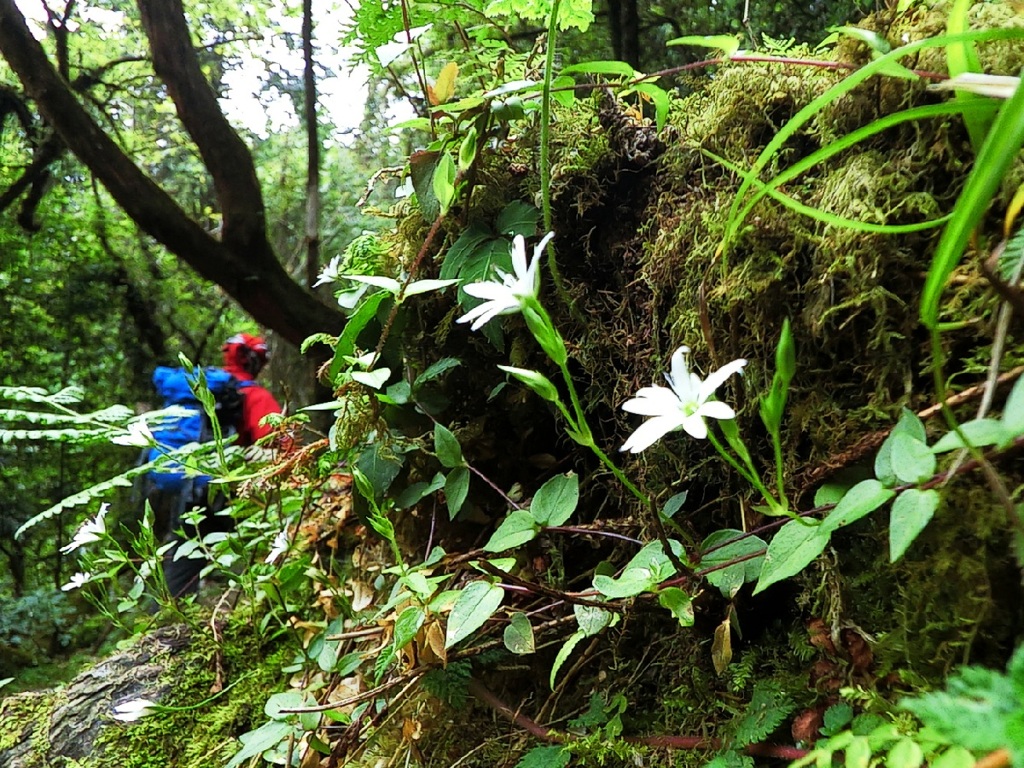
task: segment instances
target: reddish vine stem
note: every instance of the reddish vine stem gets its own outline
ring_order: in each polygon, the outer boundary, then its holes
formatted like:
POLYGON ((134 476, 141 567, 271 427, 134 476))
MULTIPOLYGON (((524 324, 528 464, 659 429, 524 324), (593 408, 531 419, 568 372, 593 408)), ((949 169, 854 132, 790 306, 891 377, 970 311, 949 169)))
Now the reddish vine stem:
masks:
MULTIPOLYGON (((891 430, 882 430, 866 436, 855 444, 842 452, 827 458, 825 462, 796 477, 797 494, 803 493, 806 489, 830 474, 863 458, 882 444, 891 430)), ((927 407, 916 413, 920 419, 926 420, 940 413, 944 407, 955 407, 978 398, 988 390, 987 382, 982 382, 952 395, 943 401, 927 407)), ((995 387, 1001 387, 1018 379, 1024 372, 1024 366, 1019 366, 1002 374, 996 379, 995 387)))
MULTIPOLYGON (((835 70, 855 70, 862 66, 855 63, 750 54, 739 54, 731 56, 707 59, 650 73, 623 83, 623 87, 629 87, 661 78, 732 62, 765 63, 810 67, 835 70)), ((590 90, 607 87, 608 83, 581 83, 550 89, 554 91, 567 91, 590 90)), ((948 78, 947 74, 923 70, 910 70, 923 79, 940 81, 948 78)))

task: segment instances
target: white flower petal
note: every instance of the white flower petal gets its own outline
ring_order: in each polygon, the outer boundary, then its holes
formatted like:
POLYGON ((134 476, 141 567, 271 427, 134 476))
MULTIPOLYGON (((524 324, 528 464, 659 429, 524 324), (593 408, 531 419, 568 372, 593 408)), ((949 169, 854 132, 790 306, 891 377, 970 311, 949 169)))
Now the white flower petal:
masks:
POLYGON ((82 572, 73 574, 69 582, 61 587, 62 591, 69 591, 77 589, 90 582, 92 578, 92 574, 88 572, 82 572))
POLYGON ((123 722, 133 722, 141 718, 152 714, 156 711, 156 707, 155 703, 147 699, 137 699, 115 706, 114 709, 114 718, 123 722))
POLYGON ((689 379, 688 356, 690 352, 690 348, 684 345, 679 347, 673 354, 671 358, 669 377, 672 383, 681 386, 687 386, 689 379))
POLYGON ((696 439, 707 439, 707 428, 705 422, 698 413, 694 413, 684 419, 681 427, 689 434, 696 439))
POLYGON ((468 311, 467 313, 456 320, 457 323, 464 323, 471 322, 480 316, 486 313, 490 310, 490 306, 493 302, 485 302, 468 311))
POLYGON ((476 298, 491 300, 511 300, 510 291, 506 286, 492 282, 479 282, 469 284, 463 287, 464 292, 476 298))
POLYGON ((637 396, 621 405, 623 410, 632 413, 648 416, 664 415, 673 410, 679 410, 681 403, 671 389, 655 385, 650 387, 645 387, 638 391, 637 396))
POLYGON ((619 451, 629 451, 633 453, 639 453, 653 444, 662 437, 682 425, 683 421, 682 413, 672 416, 656 416, 641 424, 630 436, 619 451))
POLYGON ((528 272, 525 240, 522 235, 516 235, 514 239, 511 254, 511 261, 515 277, 521 280, 528 272))
POLYGON ((703 403, 695 414, 707 418, 723 419, 727 420, 735 418, 736 414, 733 408, 727 404, 721 401, 714 400, 703 403))
POLYGON ((745 359, 738 359, 731 362, 709 375, 707 379, 700 385, 697 400, 700 404, 705 401, 731 376, 736 373, 741 371, 747 362, 745 359))

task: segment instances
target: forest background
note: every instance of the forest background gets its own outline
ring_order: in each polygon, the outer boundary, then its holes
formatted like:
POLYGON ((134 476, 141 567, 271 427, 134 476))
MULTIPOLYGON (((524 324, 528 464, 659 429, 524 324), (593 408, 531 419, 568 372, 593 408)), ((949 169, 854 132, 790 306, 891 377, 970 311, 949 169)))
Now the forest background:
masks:
MULTIPOLYGON (((328 287, 314 287, 320 275, 352 262, 353 246, 365 232, 410 227, 400 195, 414 191, 422 207, 430 196, 416 179, 416 154, 435 137, 440 106, 461 94, 500 87, 505 58, 533 77, 543 68, 548 7, 532 3, 359 5, 344 40, 317 39, 318 15, 336 12, 309 2, 252 7, 244 4, 159 2, 44 5, 46 24, 26 23, 13 0, 0 0, 0 52, 5 60, 0 204, 4 212, 0 296, 6 320, 0 332, 0 369, 5 387, 83 388, 80 410, 98 410, 116 402, 151 408, 150 372, 182 352, 193 361, 215 364, 221 340, 239 328, 270 332, 275 359, 264 376, 294 411, 333 398, 332 387, 318 390, 315 372, 326 359, 321 346, 302 358, 297 346, 317 334, 336 340, 350 318, 328 287), (297 118, 255 133, 226 119, 222 101, 232 69, 263 67, 263 104, 288 103, 297 118), (356 45, 355 60, 371 72, 364 117, 356 132, 334 126, 321 95, 330 80, 348 76, 333 63, 335 45, 356 45), (259 58, 271 38, 293 50, 305 64, 300 72, 259 58), (397 102, 420 117, 395 127, 397 102)), ((136 458, 130 449, 78 440, 0 444, 0 555, 8 566, 0 574, 0 644, 8 693, 52 683, 77 669, 67 658, 90 659, 106 642, 122 639, 74 593, 61 589, 79 566, 61 552, 83 520, 82 509, 60 510, 17 538, 15 531, 58 500, 120 472, 136 458)), ((882 8, 851 3, 642 3, 618 0, 599 7, 567 2, 570 21, 558 36, 558 67, 596 60, 621 63, 584 71, 601 75, 682 70, 706 57, 707 49, 666 44, 685 35, 722 35, 717 45, 784 52, 805 43, 813 50, 835 24, 854 23, 871 13, 906 12, 913 4, 882 8)), ((639 103, 638 118, 661 128, 664 93, 682 97, 695 86, 667 77, 639 103)), ((625 702, 608 697, 590 711, 611 738, 625 702)), ((536 120, 536 110, 514 102, 515 93, 498 108, 508 122, 536 120)), ((131 529, 138 512, 127 491, 117 491, 117 518, 131 529)), ((793 706, 762 692, 773 721, 793 706)), ((444 186, 433 181, 434 205, 446 207, 444 186)), ((442 437, 433 448, 446 468, 442 437)), ((761 722, 752 730, 764 737, 773 730, 761 722)))

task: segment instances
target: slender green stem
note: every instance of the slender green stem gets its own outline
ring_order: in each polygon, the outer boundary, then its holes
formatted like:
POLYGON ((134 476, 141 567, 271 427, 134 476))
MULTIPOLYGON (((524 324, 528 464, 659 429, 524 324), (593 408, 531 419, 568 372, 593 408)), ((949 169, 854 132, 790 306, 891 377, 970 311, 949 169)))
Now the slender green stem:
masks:
POLYGON ((779 500, 783 507, 788 508, 788 502, 786 496, 785 489, 782 446, 781 439, 778 429, 772 431, 772 437, 775 459, 775 464, 776 486, 779 500))
MULTIPOLYGON (((553 0, 548 23, 545 63, 542 90, 540 125, 540 180, 544 229, 546 233, 552 230, 552 218, 550 188, 551 184, 550 149, 551 101, 551 85, 553 77, 557 35, 557 22, 560 0, 553 0)), ((571 305, 556 262, 554 249, 549 242, 547 249, 547 264, 559 296, 567 306, 571 305)))
POLYGON ((747 461, 745 467, 728 452, 711 431, 708 431, 708 439, 721 456, 745 479, 760 493, 768 504, 774 509, 783 508, 765 486, 758 475, 756 469, 747 461))

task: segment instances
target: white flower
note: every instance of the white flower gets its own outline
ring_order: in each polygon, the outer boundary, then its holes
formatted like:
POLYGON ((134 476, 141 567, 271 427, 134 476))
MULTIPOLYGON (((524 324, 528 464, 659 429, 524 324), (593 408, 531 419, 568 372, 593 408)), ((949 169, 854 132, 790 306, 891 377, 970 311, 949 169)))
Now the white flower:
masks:
POLYGON ((60 549, 64 553, 69 553, 86 544, 98 541, 104 536, 106 532, 104 518, 109 508, 109 503, 102 504, 98 513, 94 520, 87 520, 78 530, 70 543, 60 549))
POLYGON ((137 699, 115 706, 113 717, 123 722, 133 722, 143 717, 153 714, 157 711, 155 703, 147 699, 137 699))
POLYGON ((118 445, 141 447, 145 447, 154 444, 155 440, 144 419, 138 419, 127 424, 127 434, 116 436, 111 438, 111 442, 118 445))
POLYGON ((527 301, 536 298, 539 290, 539 263, 541 254, 554 233, 550 231, 534 249, 533 259, 527 263, 525 239, 519 234, 514 239, 511 258, 514 273, 510 275, 495 269, 502 282, 493 281, 477 282, 465 286, 464 290, 468 295, 487 300, 456 320, 460 323, 472 322, 471 330, 477 330, 496 316, 519 313, 527 301))
POLYGON ((289 537, 286 528, 278 533, 273 542, 271 550, 265 559, 265 563, 272 564, 283 554, 289 549, 289 537))
POLYGON ((958 90, 995 98, 1007 99, 1011 98, 1020 85, 1021 78, 1015 76, 995 75, 976 73, 961 73, 955 77, 935 84, 929 85, 927 89, 936 91, 947 90, 958 90))
POLYGON ((92 578, 92 574, 88 572, 80 572, 74 574, 71 578, 69 582, 61 587, 62 591, 69 591, 77 589, 90 582, 92 578))
POLYGON ((339 272, 341 259, 341 255, 336 255, 331 260, 327 266, 325 266, 319 274, 317 280, 312 287, 315 288, 328 283, 335 282, 339 279, 339 272))
POLYGON ((665 375, 670 388, 657 385, 641 388, 635 397, 622 405, 624 411, 652 417, 635 430, 620 450, 639 453, 668 433, 681 428, 698 440, 708 437, 704 418, 731 419, 737 414, 730 406, 722 402, 710 399, 729 376, 741 371, 747 361, 743 359, 734 360, 713 373, 703 382, 698 375, 689 371, 687 357, 691 350, 684 346, 676 350, 671 359, 671 373, 665 375))

